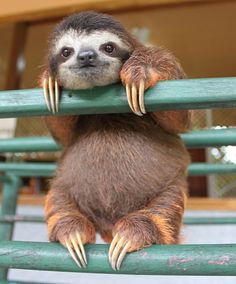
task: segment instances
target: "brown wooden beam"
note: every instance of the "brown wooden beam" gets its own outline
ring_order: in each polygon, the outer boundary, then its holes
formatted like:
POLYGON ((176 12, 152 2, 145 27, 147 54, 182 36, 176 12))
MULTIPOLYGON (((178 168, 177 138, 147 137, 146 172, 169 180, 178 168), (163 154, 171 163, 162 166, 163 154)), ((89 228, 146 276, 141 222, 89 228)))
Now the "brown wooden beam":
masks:
POLYGON ((14 25, 12 40, 10 49, 10 53, 7 72, 5 89, 7 90, 18 89, 20 86, 20 78, 23 71, 20 67, 19 65, 19 61, 24 59, 24 49, 26 40, 27 28, 27 24, 25 23, 18 23, 14 25))
MULTIPOLYGON (((0 15, 0 23, 20 22, 24 21, 30 22, 47 19, 55 17, 60 17, 71 13, 80 11, 85 10, 95 10, 105 12, 112 12, 131 9, 140 9, 162 5, 194 4, 199 3, 218 2, 222 2, 221 0, 144 0, 98 0, 66 0, 68 1, 60 0, 43 0, 39 1, 23 0, 20 1, 20 6, 18 0, 13 0, 7 1, 1 4, 0 15)), ((233 0, 226 0, 224 2, 229 2, 233 0)))
MULTIPOLYGON (((189 176, 188 178, 189 192, 189 196, 192 197, 207 197, 208 192, 207 191, 207 176, 189 176)), ((205 149, 199 148, 197 149, 189 149, 189 152, 191 157, 191 161, 194 162, 206 162, 206 160, 205 149)))

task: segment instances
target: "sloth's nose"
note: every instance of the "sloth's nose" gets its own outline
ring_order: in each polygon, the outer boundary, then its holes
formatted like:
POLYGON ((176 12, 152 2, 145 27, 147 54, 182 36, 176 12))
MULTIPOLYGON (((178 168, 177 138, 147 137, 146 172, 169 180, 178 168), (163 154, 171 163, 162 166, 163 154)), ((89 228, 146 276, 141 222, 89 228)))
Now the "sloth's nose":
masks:
POLYGON ((92 64, 94 64, 97 57, 97 55, 95 51, 91 50, 85 50, 87 51, 83 51, 79 53, 77 58, 80 64, 84 66, 92 64))

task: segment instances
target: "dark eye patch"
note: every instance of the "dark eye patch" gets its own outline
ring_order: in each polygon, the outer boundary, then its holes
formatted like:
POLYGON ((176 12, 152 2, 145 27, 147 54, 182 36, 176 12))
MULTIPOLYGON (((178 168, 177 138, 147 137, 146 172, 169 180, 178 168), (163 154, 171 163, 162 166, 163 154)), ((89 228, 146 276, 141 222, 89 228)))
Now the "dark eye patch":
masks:
POLYGON ((115 51, 115 46, 112 44, 109 43, 104 46, 104 51, 110 54, 113 53, 114 49, 115 51))
POLYGON ((125 49, 123 49, 118 46, 113 42, 109 42, 102 44, 99 49, 101 51, 106 54, 106 55, 111 57, 120 59, 123 62, 127 60, 130 56, 130 52, 125 49))
POLYGON ((58 71, 58 66, 62 63, 66 62, 74 53, 74 49, 69 47, 64 47, 55 55, 51 53, 49 55, 49 66, 50 74, 54 76, 56 76, 58 71))
POLYGON ((62 58, 67 59, 73 55, 74 51, 74 49, 69 47, 63 47, 61 50, 60 55, 61 53, 62 58))

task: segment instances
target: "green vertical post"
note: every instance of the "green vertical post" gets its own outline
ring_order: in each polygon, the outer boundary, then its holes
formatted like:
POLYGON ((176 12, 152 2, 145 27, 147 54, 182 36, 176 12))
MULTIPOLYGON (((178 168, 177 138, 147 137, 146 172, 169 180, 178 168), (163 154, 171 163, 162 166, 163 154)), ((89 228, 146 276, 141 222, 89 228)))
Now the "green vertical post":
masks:
MULTIPOLYGON (((20 181, 19 177, 12 175, 10 177, 9 175, 9 180, 4 183, 2 193, 2 203, 0 216, 3 216, 11 214, 15 214, 16 210, 17 204, 18 193, 20 185, 20 181)), ((0 241, 4 241, 11 240, 14 226, 14 223, 1 223, 0 226, 0 241)), ((8 269, 2 268, 0 268, 0 282, 1 280, 5 280, 7 279, 8 269)))

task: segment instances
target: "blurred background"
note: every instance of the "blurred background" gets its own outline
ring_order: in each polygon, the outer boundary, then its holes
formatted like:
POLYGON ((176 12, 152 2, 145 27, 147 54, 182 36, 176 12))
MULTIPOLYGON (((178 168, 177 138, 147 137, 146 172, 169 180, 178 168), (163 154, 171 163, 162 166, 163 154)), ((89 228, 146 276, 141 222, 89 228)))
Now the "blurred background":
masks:
MULTIPOLYGON (((202 1, 198 0, 123 0, 119 1, 111 0, 43 0, 39 1, 21 0, 8 0, 1 3, 0 18, 0 90, 21 89, 34 88, 38 86, 38 78, 42 72, 47 51, 47 38, 54 25, 65 16, 71 13, 86 10, 95 10, 108 13, 120 21, 141 41, 147 44, 165 47, 173 52, 180 61, 189 78, 224 77, 236 76, 236 39, 234 35, 236 24, 236 1, 224 0, 219 1, 215 0, 202 1)), ((189 189, 191 197, 229 198, 236 197, 236 175, 214 175, 193 177, 189 178, 189 189)), ((35 136, 49 136, 43 118, 4 119, 0 119, 0 138, 35 136)), ((236 127, 236 109, 218 109, 216 110, 207 110, 195 111, 193 122, 193 129, 236 127)), ((189 151, 194 162, 236 163, 236 147, 228 146, 217 148, 195 149, 189 151)), ((21 204, 42 206, 45 192, 47 191, 47 180, 36 177, 25 179, 20 198, 21 204)), ((30 154, 1 154, 0 159, 11 161, 55 161, 60 154, 50 153, 32 153, 30 154)), ((203 209, 216 208, 215 204, 220 205, 215 201, 195 198, 188 209, 203 209)), ((217 242, 214 237, 220 234, 220 228, 215 231, 209 232, 208 241, 212 238, 217 242)), ((191 241, 196 243, 195 231, 189 231, 191 241)), ((229 278, 224 277, 224 283, 233 283, 229 278)), ((81 282, 62 282, 65 283, 87 283, 82 277, 81 282)), ((41 240, 46 240, 46 231, 44 227, 45 231, 41 240)), ((179 277, 179 283, 185 283, 183 278, 179 277)), ((23 235, 18 227, 18 236, 23 235)), ((235 206, 229 202, 227 208, 235 206)), ((201 283, 209 282, 207 277, 201 283)), ((112 279, 107 277, 108 283, 112 279)), ((137 279, 136 283, 143 283, 137 279)), ((206 232, 201 233, 206 237, 206 232)), ((100 283, 105 283, 103 278, 100 283)))

